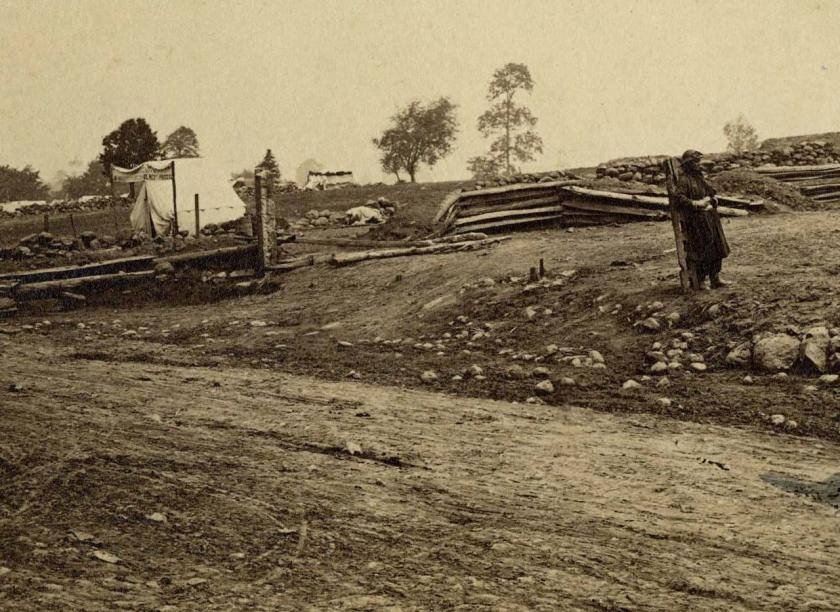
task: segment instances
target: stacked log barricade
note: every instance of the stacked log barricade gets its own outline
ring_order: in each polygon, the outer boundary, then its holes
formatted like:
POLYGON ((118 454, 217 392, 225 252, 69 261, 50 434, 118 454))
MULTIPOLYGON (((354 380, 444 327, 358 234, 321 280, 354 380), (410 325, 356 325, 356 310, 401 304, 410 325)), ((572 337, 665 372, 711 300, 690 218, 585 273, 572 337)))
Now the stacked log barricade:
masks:
MULTIPOLYGON (((442 224, 444 233, 458 234, 472 232, 505 230, 531 226, 588 226, 639 221, 663 221, 670 218, 668 197, 660 194, 615 192, 584 187, 581 181, 570 180, 545 183, 518 185, 453 193, 443 201, 435 220, 442 224)), ((719 195, 719 213, 723 216, 743 216, 764 210, 764 202, 719 195)))
POLYGON ((793 185, 804 195, 814 201, 824 203, 833 203, 840 202, 840 164, 827 164, 814 166, 793 166, 779 167, 771 166, 755 168, 755 172, 764 176, 793 185))

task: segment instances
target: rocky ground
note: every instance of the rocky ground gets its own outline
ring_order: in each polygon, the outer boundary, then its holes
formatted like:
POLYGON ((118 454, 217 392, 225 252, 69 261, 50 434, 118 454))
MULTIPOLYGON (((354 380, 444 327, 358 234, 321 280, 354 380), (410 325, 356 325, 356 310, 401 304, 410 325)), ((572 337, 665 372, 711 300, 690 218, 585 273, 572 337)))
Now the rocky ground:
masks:
MULTIPOLYGON (((836 377, 838 265, 835 249, 840 213, 798 213, 724 221, 733 252, 724 269, 731 288, 687 296, 678 290, 671 226, 661 223, 522 233, 486 251, 374 261, 341 268, 313 266, 282 275, 277 292, 216 301, 151 299, 140 289, 103 296, 88 309, 63 313, 33 311, 0 325, 4 354, 3 511, 0 533, 10 554, 0 592, 16 603, 35 591, 46 601, 89 601, 105 610, 120 592, 131 605, 223 606, 235 596, 264 609, 295 608, 301 602, 337 609, 489 607, 608 609, 793 609, 832 609, 837 566, 828 560, 838 536, 836 462, 840 432, 840 386, 836 377), (541 283, 526 279, 542 258, 547 274, 541 283), (401 480, 415 469, 426 479, 420 484, 401 480), (310 526, 317 522, 321 539, 313 551, 310 526), (122 564, 90 556, 98 551, 114 554, 122 564), (94 545, 78 539, 70 530, 93 535, 94 545), (692 432, 690 447, 674 432, 692 432), (458 515, 442 512, 457 499, 458 515), (178 527, 177 537, 153 530, 178 527)), ((171 295, 190 293, 184 283, 171 295)))

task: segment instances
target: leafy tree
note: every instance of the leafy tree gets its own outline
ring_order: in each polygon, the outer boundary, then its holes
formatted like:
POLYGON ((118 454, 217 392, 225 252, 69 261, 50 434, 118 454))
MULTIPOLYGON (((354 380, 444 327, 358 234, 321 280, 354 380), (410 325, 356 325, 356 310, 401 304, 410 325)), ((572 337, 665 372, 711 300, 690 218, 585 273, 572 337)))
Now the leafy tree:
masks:
POLYGON ((105 137, 102 142, 103 149, 98 158, 103 167, 103 172, 106 176, 110 176, 111 165, 115 165, 125 168, 131 168, 145 162, 156 158, 160 147, 156 134, 142 117, 124 121, 120 126, 105 137))
POLYGON ((185 126, 181 126, 168 135, 161 148, 160 152, 165 159, 199 157, 199 144, 195 131, 185 126))
POLYGON ((323 170, 324 166, 319 162, 313 158, 309 158, 300 164, 296 170, 295 175, 296 183, 301 186, 305 185, 308 179, 309 171, 317 172, 323 170))
POLYGON ((499 176, 502 170, 502 164, 499 159, 488 156, 479 156, 468 159, 467 168, 475 181, 486 181, 491 180, 499 176))
POLYGON ((518 171, 513 162, 525 162, 534 160, 537 154, 542 152, 542 140, 532 129, 538 121, 528 108, 515 103, 514 98, 518 92, 532 92, 534 85, 529 69, 525 64, 509 63, 495 71, 489 86, 487 98, 491 105, 478 119, 478 129, 485 138, 496 135, 496 139, 491 143, 488 157, 498 160, 502 163, 505 173, 509 175, 518 171))
POLYGON ((728 140, 727 150, 733 153, 738 154, 754 150, 758 148, 758 137, 755 129, 747 120, 742 113, 736 119, 725 124, 723 131, 728 140))
POLYGON ((79 175, 66 177, 62 184, 62 192, 65 197, 73 199, 86 195, 106 195, 110 193, 110 188, 109 181, 104 175, 102 164, 98 159, 90 162, 85 172, 79 175))
POLYGON ((47 198, 49 194, 49 188, 41 179, 39 173, 28 165, 21 170, 2 164, 0 168, 0 202, 24 200, 42 200, 47 198))
POLYGON ((372 140, 373 144, 382 151, 381 164, 385 172, 395 174, 399 181, 399 170, 405 170, 409 175, 411 182, 415 182, 416 173, 421 163, 431 167, 439 160, 450 153, 457 131, 456 107, 446 96, 426 104, 416 100, 411 102, 391 118, 392 126, 386 129, 381 136, 372 140))
POLYGON ((256 166, 269 172, 272 178, 272 181, 276 184, 280 179, 281 175, 278 163, 271 150, 272 149, 267 149, 266 153, 262 161, 256 166))

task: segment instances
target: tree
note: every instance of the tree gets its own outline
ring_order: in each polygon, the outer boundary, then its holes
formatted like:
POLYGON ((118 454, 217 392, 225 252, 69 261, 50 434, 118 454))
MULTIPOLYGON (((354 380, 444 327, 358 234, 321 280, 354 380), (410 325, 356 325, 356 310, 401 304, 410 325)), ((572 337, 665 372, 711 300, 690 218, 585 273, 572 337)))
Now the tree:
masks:
POLYGON ((382 151, 381 166, 385 172, 395 174, 399 181, 399 170, 406 170, 412 183, 416 182, 416 173, 421 163, 431 167, 439 160, 450 153, 457 133, 457 120, 455 116, 455 106, 447 97, 442 97, 437 100, 424 104, 417 100, 412 101, 404 108, 391 117, 392 126, 386 129, 381 136, 372 140, 373 144, 382 151))
POLYGON ((488 156, 478 156, 469 159, 467 163, 467 170, 471 173, 474 180, 479 181, 486 181, 491 180, 499 176, 502 170, 502 165, 499 159, 488 156))
POLYGON ((742 113, 736 119, 725 124, 723 131, 728 140, 727 150, 736 154, 741 154, 745 152, 754 150, 758 148, 758 137, 755 129, 747 120, 742 113))
POLYGON ((256 166, 270 173, 272 180, 275 184, 279 181, 281 176, 279 166, 271 150, 272 149, 267 149, 266 153, 262 161, 256 166))
POLYGON ((115 165, 125 168, 131 168, 156 157, 160 148, 156 133, 151 128, 143 118, 128 119, 103 139, 103 150, 98 158, 103 167, 103 172, 106 176, 110 176, 111 165, 115 165))
POLYGON ((506 174, 510 175, 518 171, 513 162, 525 162, 534 160, 537 154, 542 152, 542 140, 532 129, 538 121, 527 107, 515 104, 514 99, 518 92, 532 92, 534 84, 529 70, 525 64, 508 63, 502 68, 496 70, 489 85, 487 98, 491 105, 478 119, 478 129, 486 139, 495 134, 496 138, 491 144, 488 157, 499 160, 506 174))
POLYGON ((102 164, 98 159, 90 162, 85 172, 79 175, 66 177, 62 184, 61 190, 64 196, 71 199, 75 199, 85 195, 106 195, 110 193, 109 181, 104 175, 102 164))
POLYGON ((168 136, 161 147, 160 152, 165 159, 199 157, 199 145, 196 133, 191 128, 184 126, 180 126, 168 136))
POLYGON ((21 170, 2 164, 0 168, 0 202, 24 200, 42 200, 47 198, 49 194, 49 188, 41 179, 39 173, 28 165, 21 170))

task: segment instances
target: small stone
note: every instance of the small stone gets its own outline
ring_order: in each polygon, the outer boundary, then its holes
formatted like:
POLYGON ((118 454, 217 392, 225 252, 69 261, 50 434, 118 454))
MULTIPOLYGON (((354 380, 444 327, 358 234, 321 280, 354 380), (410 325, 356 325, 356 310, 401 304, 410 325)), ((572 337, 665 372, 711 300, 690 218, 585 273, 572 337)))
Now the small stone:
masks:
POLYGON ((422 373, 420 377, 422 381, 426 383, 430 383, 434 382, 438 380, 438 376, 435 372, 431 370, 427 370, 422 373))
POLYGON ((604 357, 599 351, 595 350, 589 350, 589 356, 591 360, 595 363, 601 363, 601 364, 605 363, 604 357))
POLYGON ((528 404, 531 404, 544 405, 545 403, 542 399, 534 396, 530 396, 524 401, 528 404))
POLYGON ((742 380, 743 383, 748 384, 752 384, 754 381, 753 377, 749 375, 746 375, 742 380))
POLYGON ((672 404, 672 400, 666 397, 661 397, 656 400, 657 404, 662 407, 667 408, 671 406, 672 404))
POLYGON ((695 371, 698 372, 704 372, 707 370, 707 366, 705 363, 699 362, 694 362, 690 364, 690 368, 695 371))
POLYGON ((553 383, 549 380, 544 380, 534 385, 534 392, 539 395, 548 395, 554 392, 555 390, 553 383))
POLYGON ((456 382, 464 380, 462 379, 464 378, 460 375, 455 375, 451 377, 451 380, 456 382))
POLYGON ((546 356, 550 356, 556 354, 559 350, 559 349, 558 345, 554 344, 550 344, 546 346, 545 351, 546 356))
POLYGON ((531 372, 531 376, 535 378, 549 378, 551 374, 550 370, 547 367, 541 366, 536 368, 531 372))
POLYGON ((732 367, 741 367, 746 366, 751 362, 752 356, 752 345, 748 342, 744 342, 732 349, 727 355, 725 359, 726 364, 732 367))
POLYGON ((786 421, 786 417, 784 415, 780 414, 774 414, 770 416, 770 420, 773 425, 778 425, 776 426, 782 425, 786 421))
POLYGON ((670 381, 668 377, 667 376, 659 379, 656 385, 658 387, 666 387, 670 385, 670 381))
POLYGON ((167 522, 167 518, 164 514, 157 512, 151 514, 146 516, 148 520, 159 523, 163 523, 167 522))
POLYGON ((526 318, 530 320, 535 318, 537 316, 538 312, 534 307, 530 306, 526 307, 524 311, 526 318))
POLYGON ((526 373, 523 367, 517 364, 509 366, 505 369, 505 376, 510 379, 520 379, 525 378, 526 373))
POLYGON ((348 348, 354 346, 353 343, 346 341, 340 340, 336 342, 338 346, 344 348, 348 348))
POLYGON ((575 380, 573 378, 567 377, 564 377, 560 378, 559 383, 562 386, 575 386, 576 384, 575 380))
POLYGON ((471 364, 464 372, 464 377, 471 377, 469 376, 475 377, 483 375, 483 369, 476 364, 471 364))
POLYGON ((651 366, 649 371, 654 374, 658 374, 665 373, 668 369, 668 364, 663 361, 658 361, 651 366))
POLYGON ((268 325, 267 322, 259 320, 254 320, 250 322, 250 326, 253 327, 264 327, 268 325))
POLYGON ((840 380, 840 375, 834 374, 825 374, 819 377, 819 382, 826 384, 833 384, 840 380))
POLYGON ((679 361, 674 361, 670 363, 669 362, 668 367, 669 371, 674 371, 682 369, 682 365, 679 361))
POLYGON ((652 332, 660 330, 661 326, 658 320, 652 317, 649 317, 641 321, 640 325, 645 329, 652 332))
POLYGON ((623 382, 622 389, 627 390, 633 390, 638 389, 641 387, 640 383, 632 379, 623 382))
POLYGON ((653 351, 659 351, 662 349, 662 345, 661 342, 654 342, 651 347, 653 351))

